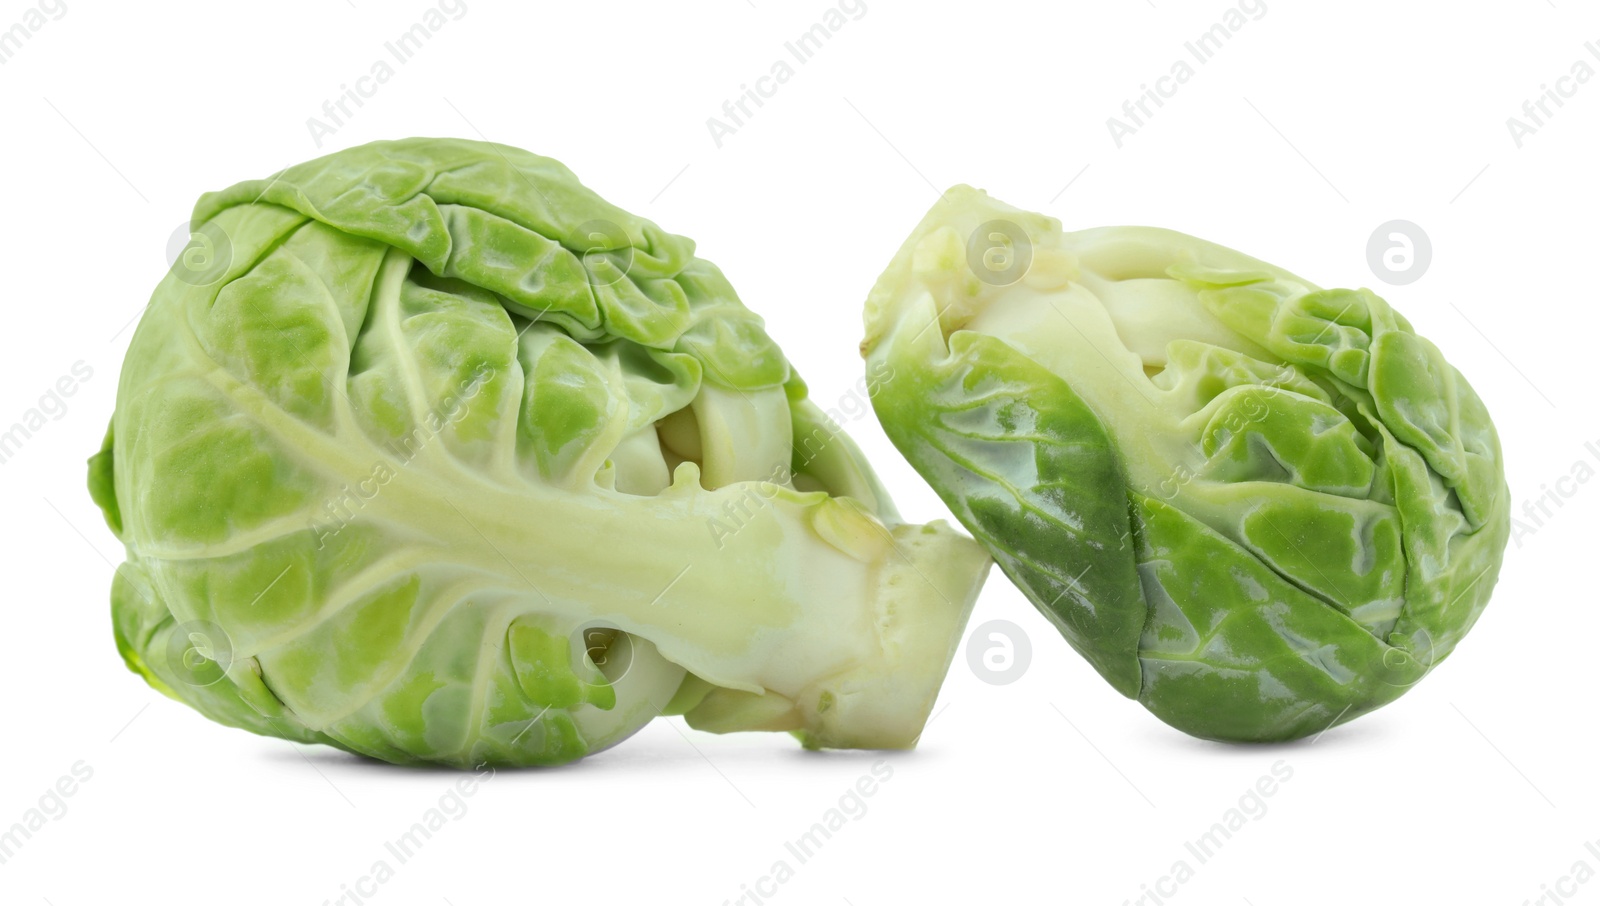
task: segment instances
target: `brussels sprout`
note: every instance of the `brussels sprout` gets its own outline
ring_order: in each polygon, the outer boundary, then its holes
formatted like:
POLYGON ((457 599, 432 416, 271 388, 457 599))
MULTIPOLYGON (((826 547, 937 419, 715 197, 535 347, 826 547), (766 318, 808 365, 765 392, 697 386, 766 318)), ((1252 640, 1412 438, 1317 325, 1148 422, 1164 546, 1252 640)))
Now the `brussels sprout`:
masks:
POLYGON ((1393 701, 1452 651, 1488 602, 1508 536, 1508 498, 1498 437, 1481 401, 1458 372, 1394 310, 1368 290, 1322 290, 1288 272, 1208 242, 1158 228, 1116 227, 1065 234, 1053 218, 1019 211, 964 185, 948 191, 904 244, 867 299, 864 353, 872 369, 892 369, 896 379, 877 386, 873 405, 889 437, 1021 590, 1113 687, 1185 733, 1221 740, 1286 740, 1314 733, 1393 701))
POLYGON ((545 765, 573 760, 619 741, 664 712, 707 730, 791 730, 809 747, 910 747, 920 733, 990 561, 979 546, 943 525, 903 525, 858 449, 816 405, 762 325, 691 242, 604 202, 557 162, 508 147, 466 141, 416 139, 359 146, 200 198, 194 213, 195 245, 157 288, 127 353, 110 432, 90 467, 90 490, 128 552, 111 590, 116 642, 128 665, 153 686, 223 724, 401 763, 545 765))

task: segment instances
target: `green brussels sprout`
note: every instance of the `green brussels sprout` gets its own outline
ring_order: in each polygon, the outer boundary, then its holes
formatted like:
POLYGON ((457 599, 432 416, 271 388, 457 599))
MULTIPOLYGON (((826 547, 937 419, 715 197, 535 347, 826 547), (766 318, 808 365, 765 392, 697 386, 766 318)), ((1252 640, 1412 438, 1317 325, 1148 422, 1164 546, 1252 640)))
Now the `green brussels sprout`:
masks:
POLYGON ((904 525, 858 449, 823 411, 718 269, 694 255, 694 243, 604 202, 557 162, 509 147, 471 141, 415 139, 358 146, 199 199, 193 216, 194 241, 157 289, 130 345, 105 446, 90 462, 90 491, 128 552, 111 589, 116 643, 127 665, 157 689, 230 726, 401 763, 534 765, 568 762, 620 741, 663 712, 710 731, 788 730, 812 747, 911 747, 925 722, 990 561, 978 545, 944 525, 904 525))
POLYGON ((960 185, 945 194, 902 247, 867 298, 863 352, 873 371, 890 369, 896 377, 875 387, 873 406, 889 437, 1024 593, 1111 685, 1181 731, 1218 740, 1275 741, 1310 735, 1393 701, 1450 653, 1487 605, 1508 536, 1508 498, 1498 437, 1482 402, 1460 374, 1394 310, 1369 290, 1323 290, 1279 268, 1193 237, 1157 228, 1116 227, 1065 233, 1054 218, 1020 211, 960 185))

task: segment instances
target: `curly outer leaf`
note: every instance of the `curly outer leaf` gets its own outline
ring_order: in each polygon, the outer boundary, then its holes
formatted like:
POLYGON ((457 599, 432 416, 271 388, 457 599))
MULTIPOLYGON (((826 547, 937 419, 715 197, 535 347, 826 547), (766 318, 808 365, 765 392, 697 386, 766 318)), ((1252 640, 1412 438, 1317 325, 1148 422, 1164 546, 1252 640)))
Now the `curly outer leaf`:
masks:
POLYGON ((707 379, 745 390, 783 383, 788 363, 714 265, 694 258, 694 243, 604 201, 557 161, 508 146, 451 139, 410 139, 396 142, 375 142, 290 167, 268 179, 250 181, 201 197, 192 216, 195 231, 236 206, 278 205, 353 237, 364 237, 405 252, 440 277, 455 277, 505 298, 510 312, 552 322, 580 341, 616 336, 649 347, 677 350, 713 364, 707 379))

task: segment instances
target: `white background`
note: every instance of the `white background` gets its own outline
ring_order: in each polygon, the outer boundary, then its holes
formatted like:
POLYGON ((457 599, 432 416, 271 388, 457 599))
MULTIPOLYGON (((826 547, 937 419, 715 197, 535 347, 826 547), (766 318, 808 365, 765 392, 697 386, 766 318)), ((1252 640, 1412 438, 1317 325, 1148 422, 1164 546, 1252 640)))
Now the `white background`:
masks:
MULTIPOLYGON (((719 148, 705 122, 824 14, 825 3, 517 4, 472 0, 319 148, 305 124, 425 12, 424 2, 67 4, 0 67, 5 349, 0 359, 0 426, 10 426, 80 360, 93 374, 0 470, 7 585, 0 639, 0 828, 15 821, 80 760, 94 773, 0 871, 4 903, 210 902, 321 905, 367 874, 383 848, 451 790, 456 774, 391 768, 219 727, 149 689, 121 665, 110 636, 108 589, 120 551, 84 492, 84 459, 99 447, 133 320, 166 267, 165 248, 199 194, 368 140, 430 134, 492 139, 561 159, 606 198, 695 239, 769 325, 825 406, 849 395, 859 373, 860 304, 880 269, 943 187, 965 181, 1074 227, 1150 223, 1206 236, 1330 285, 1370 285, 1382 292, 1469 377, 1497 419, 1517 513, 1583 462, 1600 469, 1594 385, 1598 82, 1585 84, 1518 148, 1505 120, 1590 54, 1600 15, 1574 1, 1269 3, 1119 150, 1105 124, 1229 9, 1224 2, 897 4, 874 0, 719 148), (1397 217, 1418 223, 1432 239, 1432 267, 1406 287, 1378 283, 1364 251, 1375 226, 1397 217)), ((1027 631, 1035 658, 1019 682, 990 686, 959 656, 916 753, 804 753, 785 735, 710 736, 661 720, 615 750, 558 771, 501 772, 368 903, 726 903, 786 858, 796 872, 767 903, 1133 902, 1183 857, 1196 871, 1165 903, 1526 903, 1559 884, 1573 903, 1600 903, 1600 881, 1561 881, 1582 861, 1600 871, 1600 799, 1594 778, 1597 482, 1563 482, 1563 507, 1509 548, 1499 589, 1477 629, 1446 664, 1399 702, 1310 743, 1234 748, 1185 738, 1107 688, 996 571, 972 620, 1009 619, 1027 631), (803 866, 784 850, 883 757, 894 772, 853 820, 803 866), (1205 865, 1184 850, 1280 760, 1294 773, 1205 865)), ((868 416, 849 423, 910 518, 946 516, 868 416)), ((29 4, 4 0, 0 31, 24 20, 29 4)))

